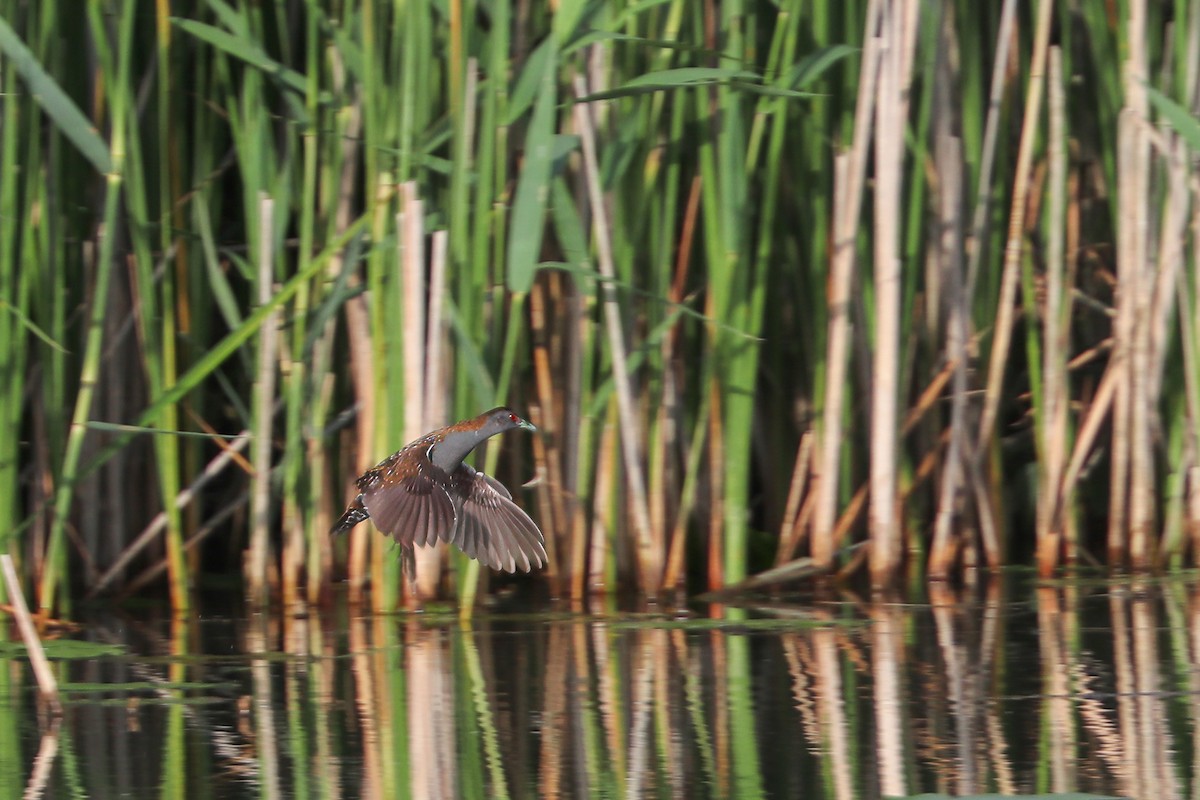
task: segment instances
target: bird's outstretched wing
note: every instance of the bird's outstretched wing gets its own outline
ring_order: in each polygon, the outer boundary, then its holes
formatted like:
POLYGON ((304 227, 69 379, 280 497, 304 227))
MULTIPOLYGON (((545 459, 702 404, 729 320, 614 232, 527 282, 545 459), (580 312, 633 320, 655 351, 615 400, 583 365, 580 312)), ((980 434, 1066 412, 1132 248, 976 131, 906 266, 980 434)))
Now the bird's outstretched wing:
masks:
POLYGON ((456 514, 455 505, 446 490, 428 475, 420 474, 397 480, 360 481, 362 503, 376 526, 406 548, 421 547, 434 544, 438 539, 449 539, 456 526, 456 514))
POLYGON ((457 521, 449 540, 467 555, 494 569, 514 573, 518 568, 526 572, 545 565, 548 561, 542 532, 528 515, 511 500, 511 496, 505 487, 493 478, 464 464, 453 475, 460 498, 457 521))

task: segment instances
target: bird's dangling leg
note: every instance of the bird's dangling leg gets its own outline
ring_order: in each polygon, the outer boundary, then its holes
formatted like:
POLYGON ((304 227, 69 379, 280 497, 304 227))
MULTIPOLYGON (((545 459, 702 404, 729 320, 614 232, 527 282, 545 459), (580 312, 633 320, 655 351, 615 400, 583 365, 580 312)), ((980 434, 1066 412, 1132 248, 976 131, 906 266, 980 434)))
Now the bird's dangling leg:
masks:
POLYGON ((416 564, 415 551, 413 548, 402 545, 400 547, 400 560, 403 574, 409 588, 409 592, 414 598, 418 596, 418 590, 416 574, 416 564))

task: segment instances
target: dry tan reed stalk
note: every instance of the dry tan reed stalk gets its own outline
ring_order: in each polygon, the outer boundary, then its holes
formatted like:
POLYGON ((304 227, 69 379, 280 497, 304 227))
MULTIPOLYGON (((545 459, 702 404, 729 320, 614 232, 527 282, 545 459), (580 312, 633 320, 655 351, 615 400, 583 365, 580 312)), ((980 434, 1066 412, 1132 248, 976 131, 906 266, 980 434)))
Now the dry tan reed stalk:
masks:
POLYGON ((556 403, 546 322, 547 316, 545 289, 540 281, 535 281, 529 296, 530 326, 533 343, 533 352, 535 387, 538 397, 538 419, 533 421, 541 433, 535 438, 535 449, 542 451, 536 463, 541 465, 539 471, 543 478, 539 485, 539 496, 542 500, 542 526, 546 534, 546 542, 549 559, 547 578, 553 585, 557 583, 559 566, 554 558, 554 539, 567 524, 564 497, 561 440, 553 411, 556 403))
MULTIPOLYGON (((1196 374, 1199 365, 1197 347, 1197 331, 1190 300, 1187 278, 1181 269, 1176 275, 1176 299, 1179 315, 1187 416, 1187 448, 1191 464, 1188 470, 1187 528, 1191 539, 1193 564, 1200 560, 1200 375, 1196 374)), ((1193 225, 1200 224, 1200 207, 1193 212, 1193 225)), ((1195 257, 1200 267, 1200 249, 1195 257)))
POLYGON ((875 34, 882 6, 881 0, 870 0, 866 16, 864 44, 854 122, 854 136, 849 153, 836 156, 834 171, 834 253, 831 263, 829 285, 829 336, 827 345, 824 401, 819 443, 820 459, 817 469, 817 499, 814 511, 811 544, 812 557, 819 563, 829 564, 833 557, 833 529, 837 514, 838 483, 850 338, 850 308, 857 230, 863 199, 868 146, 871 139, 880 57, 879 41, 875 34))
MULTIPOLYGON (((586 300, 578 282, 572 279, 565 306, 564 319, 565 387, 562 398, 562 435, 564 454, 563 476, 564 488, 569 494, 570 524, 567 550, 569 563, 564 566, 569 570, 570 596, 575 601, 582 600, 587 572, 588 515, 584 501, 586 493, 581 491, 581 462, 585 453, 592 450, 583 444, 591 439, 592 420, 582 416, 583 398, 583 367, 584 353, 590 351, 594 332, 591 316, 584 311, 585 302, 592 303, 593 299, 586 300)), ((594 471, 596 464, 590 466, 594 471)))
POLYGON ((419 197, 416 181, 409 181, 401 185, 401 208, 396 217, 397 242, 402 294, 403 336, 404 420, 402 437, 407 443, 422 435, 426 421, 424 416, 426 331, 425 239, 423 202, 419 197))
MULTIPOLYGON (((837 513, 841 450, 843 446, 842 431, 848 370, 850 330, 850 291, 853 266, 854 236, 853 232, 844 240, 835 234, 834 255, 829 283, 829 314, 825 385, 820 436, 820 462, 817 466, 816 501, 811 539, 811 552, 814 559, 823 564, 831 563, 833 556, 833 527, 837 513)), ((842 199, 846 190, 847 156, 840 155, 836 157, 834 193, 835 232, 841 230, 840 219, 845 205, 842 199)), ((869 80, 864 72, 863 82, 869 80)), ((860 87, 860 96, 865 89, 860 87)))
POLYGON ((563 456, 563 486, 568 495, 569 525, 566 568, 569 572, 571 598, 577 601, 583 599, 587 568, 587 548, 589 524, 589 513, 585 507, 585 500, 591 493, 584 490, 581 475, 590 475, 589 484, 595 480, 593 418, 584 414, 585 402, 583 392, 585 355, 594 351, 594 315, 590 313, 596 301, 593 280, 585 276, 572 277, 567 287, 562 316, 563 358, 563 389, 561 393, 561 433, 563 456), (587 464, 582 463, 585 457, 593 460, 587 464))
MULTIPOLYGON (((665 590, 673 591, 680 587, 683 577, 687 527, 694 504, 707 424, 708 394, 702 394, 700 407, 690 446, 686 451, 686 463, 675 511, 675 518, 668 543, 663 585, 665 590)), ((691 262, 691 253, 695 239, 701 198, 701 181, 699 175, 693 177, 680 230, 679 244, 668 300, 674 304, 682 304, 691 262)), ((676 434, 681 435, 678 409, 682 393, 679 388, 683 383, 683 363, 680 353, 680 326, 676 323, 662 340, 662 356, 670 389, 664 407, 664 419, 670 420, 676 434)))
POLYGON ((1030 172, 1038 131, 1052 17, 1053 0, 1040 0, 1036 21, 1034 45, 1012 193, 1000 293, 989 360, 987 383, 975 457, 982 458, 989 448, 994 432, 1010 345, 1024 236, 1023 224, 1028 196, 1030 172))
MULTIPOLYGON (((303 567, 306 559, 305 521, 297 503, 295 494, 290 492, 283 495, 280 511, 281 542, 279 564, 281 583, 281 600, 284 609, 290 609, 292 613, 303 613, 304 596, 302 590, 303 567)), ((287 336, 280 336, 280 381, 285 391, 289 382, 301 379, 305 365, 289 351, 287 336)))
POLYGON ((911 433, 928 413, 941 405, 943 393, 953 378, 959 361, 947 361, 942 367, 932 378, 909 408, 901 427, 901 433, 906 436, 911 433))
POLYGON ((1159 267, 1150 290, 1148 326, 1150 371, 1147 377, 1148 391, 1153 399, 1161 394, 1166 361, 1170 345, 1170 324, 1173 318, 1177 280, 1184 265, 1188 223, 1191 212, 1189 186, 1191 178, 1187 148, 1179 137, 1171 136, 1164 149, 1158 150, 1164 162, 1167 192, 1158 244, 1159 267))
POLYGON ((790 560, 794 553, 800 531, 796 523, 812 469, 812 457, 814 433, 810 428, 802 434, 798 448, 779 532, 779 539, 775 561, 776 566, 790 560))
POLYGON ((1149 151, 1143 123, 1149 118, 1144 83, 1148 78, 1145 44, 1145 5, 1135 0, 1128 5, 1127 30, 1127 55, 1121 71, 1126 103, 1119 117, 1117 176, 1118 207, 1116 315, 1112 361, 1118 371, 1113 413, 1108 548, 1110 566, 1121 566, 1129 556, 1136 567, 1147 555, 1146 504, 1143 491, 1145 479, 1138 475, 1139 467, 1144 465, 1147 442, 1146 396, 1140 376, 1147 363, 1144 313, 1144 259, 1148 257, 1146 201, 1149 189, 1149 151))
POLYGON ((616 468, 616 436, 613 419, 616 414, 610 407, 600 434, 600 441, 595 464, 595 479, 593 491, 593 514, 587 562, 587 591, 599 594, 608 590, 606 564, 609 558, 617 559, 617 554, 610 550, 610 541, 615 542, 616 536, 612 529, 613 519, 613 485, 616 468))
POLYGON ((844 508, 836 523, 833 532, 833 543, 835 547, 839 546, 848 535, 851 529, 859 520, 866 506, 868 495, 868 484, 864 483, 856 491, 844 508))
MULTIPOLYGON (((970 443, 967 428, 967 375, 970 299, 965 293, 962 256, 964 251, 962 210, 963 185, 961 141, 952 135, 948 118, 944 126, 939 122, 940 135, 937 149, 940 203, 939 236, 940 275, 945 284, 944 291, 946 306, 946 358, 953 363, 953 374, 948 448, 943 469, 928 568, 931 577, 949 577, 953 552, 963 546, 964 542, 952 543, 951 539, 961 539, 953 524, 960 521, 965 473, 964 466, 969 456, 970 443)), ((944 115, 951 113, 947 85, 944 115)), ((947 25, 952 21, 947 13, 947 25)))
POLYGON ((680 587, 684 577, 688 525, 695 502, 705 448, 705 443, 710 421, 710 405, 711 393, 703 393, 687 455, 687 461, 678 509, 669 544, 663 583, 664 591, 674 591, 680 587))
MULTIPOLYGON (((1170 343, 1170 323, 1176 319, 1174 313, 1178 280, 1183 273, 1191 197, 1188 186, 1191 175, 1188 155, 1183 141, 1173 136, 1169 147, 1162 155, 1166 165, 1165 176, 1168 186, 1157 252, 1159 256, 1158 271, 1152 286, 1148 286, 1150 311, 1146 322, 1150 365, 1143 379, 1146 386, 1147 402, 1151 403, 1151 437, 1158 424, 1153 418, 1161 404, 1164 375, 1170 343)), ((1164 520, 1162 538, 1164 544, 1172 526, 1164 520)), ((1194 361, 1184 363, 1185 385, 1187 381, 1186 373, 1194 369, 1194 361)), ((1184 324, 1179 322, 1181 335, 1185 329, 1184 324)))
POLYGON ((900 326, 902 293, 900 243, 900 195, 903 176, 904 138, 890 134, 905 127, 907 105, 905 97, 908 81, 904 71, 908 57, 908 17, 913 3, 902 0, 885 0, 879 30, 881 57, 877 91, 875 126, 889 135, 875 135, 875 166, 873 254, 875 339, 873 353, 870 437, 870 497, 868 523, 872 543, 869 560, 872 583, 878 588, 894 580, 902 557, 896 498, 897 479, 900 364, 900 326))
MULTIPOLYGON (((240 460, 245 464, 239 453, 253 440, 249 430, 244 430, 227 444, 218 438, 213 440, 222 449, 188 487, 179 493, 173 502, 180 510, 190 504, 200 491, 232 461, 240 460)), ((88 599, 97 596, 109 587, 131 561, 165 529, 167 521, 166 511, 157 514, 146 527, 122 552, 107 570, 92 585, 87 595, 88 599)))
MULTIPOLYGON (((576 126, 581 136, 586 181, 597 249, 599 271, 606 281, 600 288, 604 299, 605 326, 612 354, 614 386, 620 423, 619 428, 625 480, 629 494, 630 515, 634 527, 636 558, 640 588, 647 597, 657 596, 662 579, 663 553, 661 531, 651 530, 643 465, 638 446, 639 425, 635 415, 633 392, 627 368, 627 355, 620 311, 612 284, 615 277, 608 222, 596 153, 594 130, 588 104, 577 101, 574 110, 576 126)), ((576 75, 574 85, 576 98, 582 100, 589 92, 582 76, 576 75)))
POLYGON ((965 294, 973 299, 987 234, 990 203, 995 187, 992 181, 1002 102, 1008 71, 1009 54, 1013 40, 1014 22, 1016 14, 1016 0, 1004 0, 996 40, 997 49, 994 57, 983 141, 980 158, 980 175, 976 193, 971 225, 965 294))
POLYGON ((1130 242, 1128 270, 1117 269, 1122 282, 1116 295, 1131 301, 1132 332, 1130 368, 1129 515, 1128 539, 1130 563, 1136 569, 1149 569, 1155 556, 1152 536, 1156 515, 1155 486, 1154 429, 1159 398, 1147 378, 1152 374, 1151 327, 1154 260, 1151 255, 1149 228, 1152 165, 1149 140, 1145 133, 1145 121, 1150 119, 1145 87, 1149 79, 1145 0, 1132 0, 1128 6, 1128 58, 1125 64, 1125 97, 1130 129, 1132 159, 1125 177, 1128 182, 1117 186, 1121 204, 1128 216, 1121 216, 1119 238, 1123 238, 1129 224, 1130 242))
MULTIPOLYGON (((309 604, 315 605, 329 599, 332 593, 333 539, 328 533, 333 523, 333 507, 338 497, 324 488, 329 486, 328 474, 330 450, 323 436, 309 435, 305 444, 305 449, 311 470, 311 486, 319 487, 313 506, 313 515, 308 524, 313 537, 306 570, 306 599, 309 604)), ((336 375, 331 369, 321 374, 316 403, 323 409, 330 409, 336 383, 336 375)), ((331 317, 316 346, 331 348, 334 321, 331 317)), ((328 358, 324 358, 320 363, 329 364, 328 358)))
POLYGON ((806 534, 809 530, 816 497, 814 493, 810 492, 799 510, 789 535, 791 543, 791 551, 793 558, 796 551, 803 543, 806 534))
MULTIPOLYGON (((543 434, 531 437, 534 461, 538 466, 536 472, 536 497, 542 528, 545 534, 545 547, 547 554, 547 565, 542 574, 557 596, 564 588, 560 584, 561 576, 556 554, 557 547, 555 515, 552 497, 554 491, 549 477, 554 471, 549 453, 550 447, 547 443, 549 437, 543 434)), ((544 430, 543 426, 551 424, 540 402, 531 402, 529 406, 530 420, 540 432, 544 430)))
POLYGON ((446 372, 444 340, 444 301, 446 286, 446 273, 448 246, 448 231, 439 229, 431 235, 431 251, 426 341, 426 358, 424 414, 426 430, 432 430, 448 424, 446 408, 446 372))
POLYGON ((46 657, 31 616, 10 553, 0 554, 0 561, 13 613, 27 650, 31 665, 42 697, 56 716, 61 714, 62 710, 58 692, 57 681, 46 657))
POLYGON ((1107 549, 1110 568, 1125 565, 1128 546, 1127 534, 1129 521, 1128 515, 1131 432, 1131 408, 1134 402, 1131 383, 1133 379, 1131 349, 1134 329, 1134 308, 1131 295, 1134 290, 1134 280, 1129 274, 1137 250, 1133 230, 1135 211, 1130 210, 1134 189, 1127 174, 1132 168, 1134 148, 1132 141, 1131 111, 1127 109, 1121 113, 1118 134, 1118 170, 1120 223, 1118 229, 1118 288, 1116 292, 1113 349, 1110 364, 1114 379, 1109 506, 1109 521, 1107 549))
MULTIPOLYGON (((402 293, 403 354, 404 419, 402 440, 406 442, 415 440, 426 431, 425 397, 428 391, 426 364, 427 314, 424 205, 419 196, 419 187, 414 180, 400 186, 400 210, 396 216, 402 293)), ((440 547, 415 548, 416 582, 406 594, 406 602, 411 603, 436 596, 444 560, 444 549, 440 547)), ((383 592, 376 592, 374 596, 379 597, 383 592)))
POLYGON ((1067 285, 1064 242, 1067 180, 1065 107, 1066 103, 1062 71, 1062 56, 1059 47, 1051 47, 1049 57, 1048 102, 1049 108, 1048 169, 1049 211, 1042 342, 1042 370, 1043 404, 1041 425, 1039 485, 1037 504, 1037 568, 1041 576, 1049 577, 1058 565, 1062 549, 1062 515, 1055 510, 1065 507, 1066 499, 1061 493, 1068 446, 1068 375, 1067 356, 1070 310, 1070 296, 1067 285))
MULTIPOLYGON (((1060 497, 1067 497, 1073 492, 1087 458, 1107 416, 1111 411, 1118 381, 1118 372, 1111 363, 1102 377, 1089 406, 1083 416, 1071 455, 1062 482, 1060 497)), ((1062 512, 1060 507, 1056 512, 1062 512)))
MULTIPOLYGON (((251 525, 249 550, 245 563, 247 593, 251 603, 259 607, 265 606, 269 599, 267 582, 269 550, 269 529, 271 506, 270 487, 272 444, 272 429, 279 330, 279 312, 274 310, 263 323, 259 339, 257 375, 254 390, 254 415, 256 428, 254 432, 251 525)), ((257 301, 262 306, 270 301, 273 290, 274 234, 274 200, 263 192, 259 201, 259 236, 257 301)))
POLYGON ((721 396, 721 390, 718 380, 714 377, 708 388, 710 408, 708 419, 709 512, 707 565, 708 569, 708 589, 715 589, 724 586, 724 534, 723 530, 724 510, 724 463, 725 459, 724 436, 721 396))
POLYGON ((588 554, 588 523, 585 505, 577 500, 572 505, 572 511, 566 547, 568 562, 565 567, 567 571, 567 592, 570 599, 577 604, 585 595, 585 584, 587 576, 588 554))
MULTIPOLYGON (((1075 314, 1074 301, 1079 292, 1075 287, 1077 281, 1079 254, 1081 250, 1082 220, 1083 211, 1080 200, 1080 188, 1083 182, 1079 170, 1068 170, 1067 205, 1065 227, 1065 299, 1066 308, 1061 330, 1063 356, 1066 364, 1066 373, 1063 384, 1068 386, 1066 404, 1069 410, 1072 406, 1068 382, 1072 370, 1071 345, 1071 321, 1075 314)), ((1067 564, 1076 564, 1080 558, 1079 528, 1078 519, 1074 516, 1067 516, 1061 526, 1064 538, 1063 558, 1067 564)), ((1061 481, 1056 491, 1061 491, 1061 481)))
POLYGON ((667 496, 673 492, 668 489, 667 465, 670 459, 669 449, 675 437, 668 436, 669 423, 666 414, 666 398, 672 390, 671 370, 665 369, 662 376, 661 394, 657 402, 650 395, 651 387, 647 381, 643 387, 643 412, 649 422, 646 447, 648 465, 648 508, 651 530, 663 532, 662 539, 665 545, 665 532, 668 526, 667 517, 667 496))
MULTIPOLYGON (((249 499, 247 493, 242 493, 239 497, 226 505, 215 513, 206 513, 205 522, 194 531, 182 545, 186 553, 195 555, 197 546, 217 530, 222 530, 225 523, 245 506, 249 499)), ((117 595, 118 599, 132 596, 168 569, 168 556, 163 556, 153 564, 147 567, 132 579, 123 582, 117 595)), ((316 603, 320 596, 310 595, 309 602, 316 603)), ((326 541, 331 537, 320 537, 326 541)))

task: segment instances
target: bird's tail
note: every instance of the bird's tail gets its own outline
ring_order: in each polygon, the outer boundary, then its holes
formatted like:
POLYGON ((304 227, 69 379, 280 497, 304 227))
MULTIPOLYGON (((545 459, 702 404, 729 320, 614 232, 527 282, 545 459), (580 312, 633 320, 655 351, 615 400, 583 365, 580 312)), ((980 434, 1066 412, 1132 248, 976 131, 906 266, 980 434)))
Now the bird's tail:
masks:
POLYGON ((337 535, 348 531, 356 525, 370 517, 362 503, 361 495, 358 495, 351 503, 342 515, 331 529, 331 535, 337 535))

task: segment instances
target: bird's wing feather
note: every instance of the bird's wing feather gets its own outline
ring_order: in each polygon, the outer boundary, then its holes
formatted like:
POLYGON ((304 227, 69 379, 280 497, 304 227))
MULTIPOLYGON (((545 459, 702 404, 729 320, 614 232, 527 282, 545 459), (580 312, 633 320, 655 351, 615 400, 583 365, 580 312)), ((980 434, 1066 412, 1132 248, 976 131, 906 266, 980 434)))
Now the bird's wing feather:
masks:
POLYGON ((380 531, 391 534, 396 541, 409 548, 430 545, 441 539, 447 539, 455 528, 456 516, 455 505, 444 488, 428 475, 419 474, 396 481, 378 481, 361 483, 363 505, 380 531))
POLYGON ((487 475, 464 465, 454 476, 462 497, 458 519, 450 540, 466 554, 495 569, 514 573, 518 568, 526 572, 545 565, 548 561, 542 532, 529 516, 511 500, 509 493, 499 482, 487 475))

